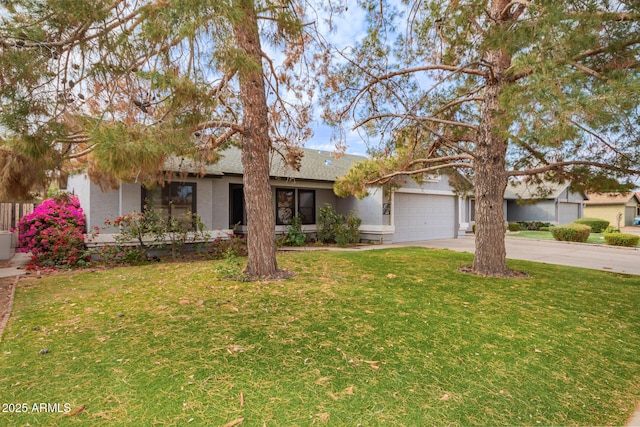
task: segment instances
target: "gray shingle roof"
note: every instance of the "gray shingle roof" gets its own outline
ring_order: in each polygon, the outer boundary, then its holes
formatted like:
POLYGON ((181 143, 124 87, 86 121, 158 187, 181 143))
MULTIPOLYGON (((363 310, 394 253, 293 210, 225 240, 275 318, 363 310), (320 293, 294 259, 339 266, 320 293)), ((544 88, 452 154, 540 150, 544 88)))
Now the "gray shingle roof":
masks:
MULTIPOLYGON (((332 152, 303 148, 304 155, 301 162, 300 170, 296 171, 286 165, 279 154, 275 153, 271 154, 270 176, 280 178, 334 182, 337 178, 346 174, 353 164, 366 158, 361 156, 345 154, 337 158, 332 152)), ((235 147, 231 147, 219 153, 221 158, 217 163, 206 163, 201 165, 189 159, 173 157, 168 159, 165 163, 165 169, 168 171, 199 174, 216 175, 241 175, 243 171, 241 159, 241 150, 235 147)))
POLYGON ((548 182, 538 185, 538 184, 518 182, 519 183, 508 184, 504 195, 504 199, 509 200, 514 200, 521 199, 525 200, 534 199, 555 199, 559 197, 563 191, 569 187, 569 183, 560 184, 548 182))

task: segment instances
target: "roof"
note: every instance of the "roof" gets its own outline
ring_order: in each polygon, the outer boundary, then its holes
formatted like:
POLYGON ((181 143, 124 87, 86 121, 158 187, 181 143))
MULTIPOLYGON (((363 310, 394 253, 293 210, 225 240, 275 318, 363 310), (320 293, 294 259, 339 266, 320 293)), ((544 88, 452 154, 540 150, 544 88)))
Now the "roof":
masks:
POLYGON ((540 184, 534 183, 517 182, 508 184, 505 190, 504 199, 509 200, 516 200, 521 199, 525 200, 538 199, 556 199, 569 187, 569 183, 560 184, 556 183, 546 182, 540 184))
POLYGON ((628 203, 631 199, 635 198, 637 202, 640 202, 640 198, 633 192, 628 192, 624 193, 616 192, 604 193, 588 192, 589 200, 585 203, 588 205, 599 205, 620 204, 624 204, 628 203))
MULTIPOLYGON (((300 170, 297 171, 286 165, 279 153, 271 153, 270 177, 278 178, 295 179, 333 182, 338 178, 346 174, 353 164, 360 161, 366 160, 366 157, 346 154, 342 155, 337 159, 333 152, 303 148, 304 157, 302 157, 300 170)), ((172 157, 165 162, 165 168, 169 171, 222 176, 227 175, 243 175, 243 168, 241 160, 241 149, 232 147, 220 152, 220 160, 216 163, 210 163, 200 164, 186 158, 172 157)))

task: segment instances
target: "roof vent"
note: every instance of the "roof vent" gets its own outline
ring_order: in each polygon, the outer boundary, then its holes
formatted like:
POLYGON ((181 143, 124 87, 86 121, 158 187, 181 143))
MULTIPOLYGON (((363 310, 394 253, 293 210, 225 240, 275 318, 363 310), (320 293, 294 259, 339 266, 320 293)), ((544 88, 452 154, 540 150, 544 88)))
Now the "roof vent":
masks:
POLYGON ((325 165, 327 166, 331 166, 332 164, 331 160, 327 159, 326 161, 325 159, 325 165))

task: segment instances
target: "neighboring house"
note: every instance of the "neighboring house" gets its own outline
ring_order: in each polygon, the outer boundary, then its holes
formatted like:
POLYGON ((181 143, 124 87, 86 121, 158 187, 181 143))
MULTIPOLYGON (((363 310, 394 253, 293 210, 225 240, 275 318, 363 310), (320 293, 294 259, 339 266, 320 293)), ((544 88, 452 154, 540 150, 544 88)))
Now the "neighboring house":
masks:
POLYGON ((585 204, 585 216, 590 217, 603 219, 609 221, 611 226, 616 227, 618 224, 618 216, 621 215, 620 226, 628 226, 634 224, 634 218, 640 214, 640 198, 635 192, 619 193, 592 193, 588 193, 589 199, 585 204))
MULTIPOLYGON (((393 193, 379 188, 372 188, 369 196, 360 201, 354 197, 340 198, 333 193, 333 185, 337 177, 344 175, 354 163, 366 159, 360 156, 344 155, 338 158, 329 152, 303 148, 304 154, 299 172, 287 167, 279 155, 273 155, 270 174, 276 218, 275 233, 286 233, 288 220, 297 213, 302 219, 304 232, 315 232, 319 209, 328 203, 338 212, 344 214, 353 212, 362 220, 361 239, 382 242, 401 242, 456 237, 468 227, 469 210, 467 201, 453 193, 447 175, 428 176, 421 186, 410 179, 405 179, 393 193)), ((166 162, 165 169, 180 176, 162 186, 147 188, 138 183, 122 183, 118 190, 104 192, 85 175, 70 176, 66 190, 77 194, 87 217, 88 227, 104 227, 104 221, 134 211, 140 211, 146 199, 155 208, 162 209, 164 214, 176 217, 188 211, 197 213, 205 226, 215 236, 225 236, 234 231, 240 233, 246 232, 246 218, 243 194, 241 152, 235 147, 221 152, 221 159, 216 164, 197 165, 186 159, 173 158, 166 162)), ((111 241, 118 230, 112 227, 104 230, 100 237, 101 241, 111 241)))
POLYGON ((532 221, 547 222, 555 224, 568 224, 586 215, 583 211, 583 203, 587 198, 584 194, 570 190, 570 184, 545 183, 540 185, 518 182, 520 183, 509 184, 506 189, 504 199, 505 219, 509 222, 527 222, 532 221))

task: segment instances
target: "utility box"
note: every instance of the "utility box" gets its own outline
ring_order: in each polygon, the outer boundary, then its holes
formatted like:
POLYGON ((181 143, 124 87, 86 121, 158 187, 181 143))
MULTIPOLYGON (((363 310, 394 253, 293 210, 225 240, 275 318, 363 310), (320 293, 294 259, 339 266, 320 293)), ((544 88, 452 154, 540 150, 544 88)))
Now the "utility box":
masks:
POLYGON ((13 239, 13 233, 9 231, 0 231, 0 261, 4 261, 9 260, 13 257, 14 251, 12 243, 13 239))

